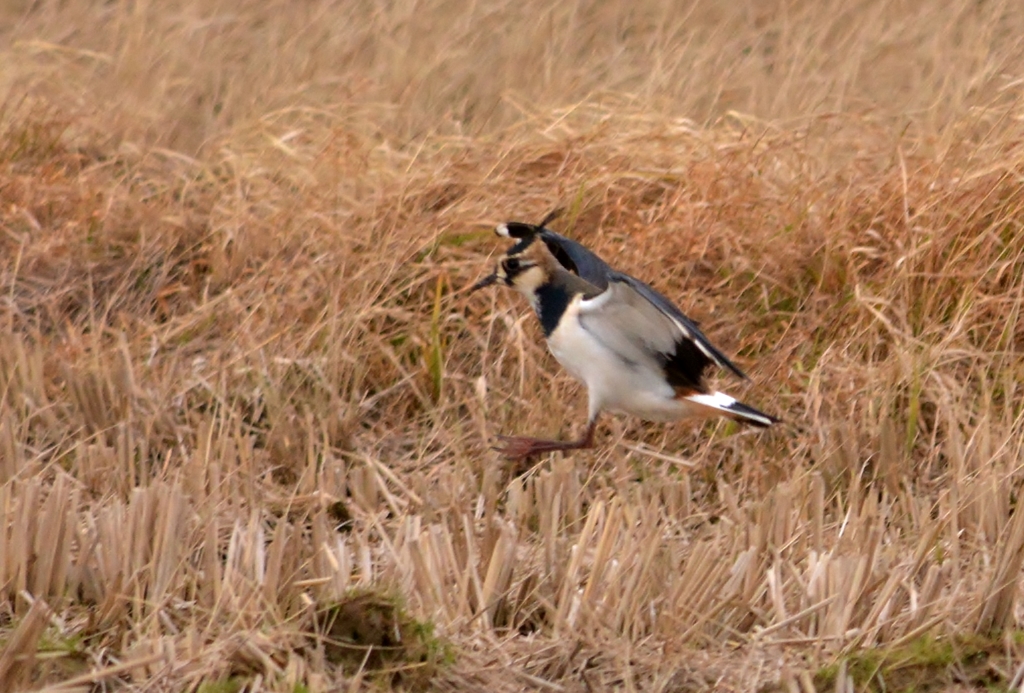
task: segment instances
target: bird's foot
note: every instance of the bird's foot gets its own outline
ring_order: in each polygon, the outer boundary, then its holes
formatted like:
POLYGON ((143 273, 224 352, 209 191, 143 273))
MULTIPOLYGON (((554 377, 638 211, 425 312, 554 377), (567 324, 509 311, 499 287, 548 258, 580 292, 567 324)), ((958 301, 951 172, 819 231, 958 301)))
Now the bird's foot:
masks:
POLYGON ((506 459, 516 462, 525 462, 538 455, 550 452, 572 450, 589 447, 589 441, 582 440, 578 441, 559 441, 517 436, 498 436, 500 444, 494 448, 506 459))

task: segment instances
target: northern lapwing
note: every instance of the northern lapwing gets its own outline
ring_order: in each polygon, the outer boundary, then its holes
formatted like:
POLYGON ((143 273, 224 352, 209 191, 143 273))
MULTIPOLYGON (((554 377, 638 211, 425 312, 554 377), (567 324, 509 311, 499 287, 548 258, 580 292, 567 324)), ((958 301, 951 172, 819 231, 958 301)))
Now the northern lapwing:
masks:
POLYGON ((472 291, 499 283, 517 290, 529 301, 539 319, 551 353, 572 376, 587 385, 589 404, 588 422, 583 436, 576 441, 559 441, 517 436, 502 436, 500 451, 509 459, 522 460, 547 452, 591 448, 598 416, 604 410, 627 413, 652 422, 723 416, 764 428, 780 421, 721 392, 709 391, 703 377, 712 363, 745 380, 745 374, 726 358, 672 302, 640 280, 616 270, 584 246, 539 225, 511 222, 497 226, 496 233, 517 241, 500 259, 496 270, 473 286, 472 291))

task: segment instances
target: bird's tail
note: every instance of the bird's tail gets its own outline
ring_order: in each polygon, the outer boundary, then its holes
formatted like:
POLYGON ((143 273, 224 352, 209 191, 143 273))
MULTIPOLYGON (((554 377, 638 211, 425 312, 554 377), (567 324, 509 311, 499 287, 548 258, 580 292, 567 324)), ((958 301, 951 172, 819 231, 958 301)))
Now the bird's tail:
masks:
POLYGON ((715 392, 708 394, 698 394, 688 395, 685 399, 702 406, 714 410, 718 413, 723 414, 739 421, 760 427, 767 427, 781 420, 740 402, 734 398, 721 392, 715 392))

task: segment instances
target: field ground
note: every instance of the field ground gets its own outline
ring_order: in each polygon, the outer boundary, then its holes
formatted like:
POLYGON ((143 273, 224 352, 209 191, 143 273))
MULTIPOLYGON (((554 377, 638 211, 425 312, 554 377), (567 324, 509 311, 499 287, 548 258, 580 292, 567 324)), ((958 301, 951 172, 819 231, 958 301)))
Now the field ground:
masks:
POLYGON ((688 691, 1019 690, 1024 678, 1022 455, 1024 353, 1024 13, 999 0, 684 3, 391 1, 90 2, 6 2, 0 20, 0 689, 66 691, 595 690, 688 691), (672 296, 753 379, 719 384, 786 423, 764 433, 726 423, 654 425, 607 415, 597 451, 547 459, 518 476, 489 448, 498 434, 574 435, 584 420, 584 394, 552 360, 522 299, 505 291, 465 293, 504 248, 489 229, 503 219, 535 220, 562 206, 556 227, 672 296))

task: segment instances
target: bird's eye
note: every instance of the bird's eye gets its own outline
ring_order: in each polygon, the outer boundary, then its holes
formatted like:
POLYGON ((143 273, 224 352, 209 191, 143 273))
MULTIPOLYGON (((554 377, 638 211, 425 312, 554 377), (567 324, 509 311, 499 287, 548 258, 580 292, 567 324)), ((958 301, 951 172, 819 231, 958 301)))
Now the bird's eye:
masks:
POLYGON ((516 258, 509 258, 504 261, 504 266, 506 273, 513 273, 517 272, 520 268, 520 261, 516 258))

